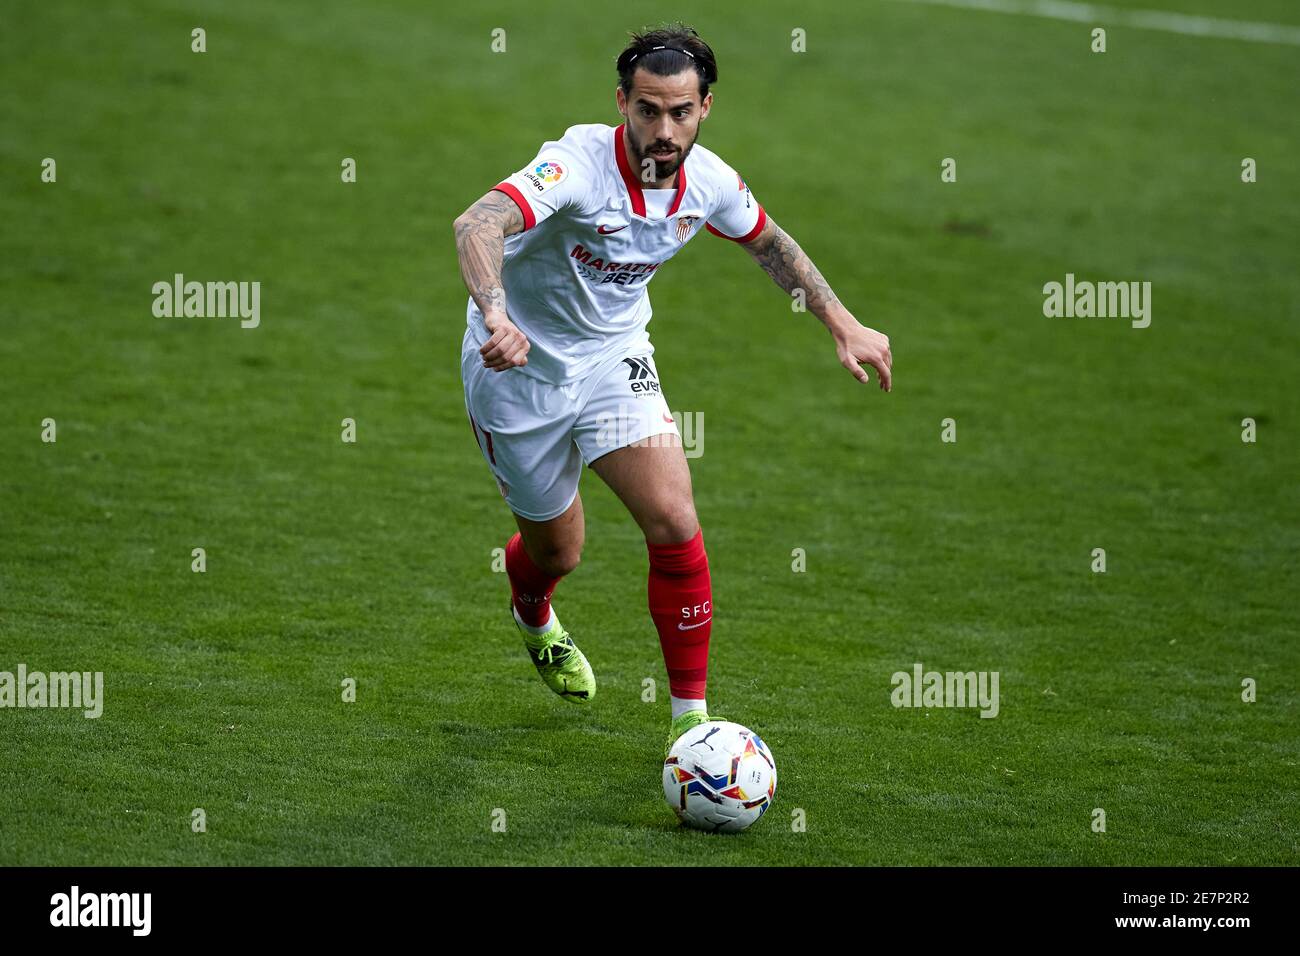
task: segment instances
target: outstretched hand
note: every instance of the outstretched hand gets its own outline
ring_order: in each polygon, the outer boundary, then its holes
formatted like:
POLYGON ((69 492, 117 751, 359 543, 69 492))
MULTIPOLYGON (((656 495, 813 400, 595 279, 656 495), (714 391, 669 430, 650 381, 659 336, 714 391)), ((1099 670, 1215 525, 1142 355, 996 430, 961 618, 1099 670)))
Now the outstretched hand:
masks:
POLYGON ((870 381, 870 374, 861 366, 865 363, 875 369, 881 390, 888 392, 892 390, 892 357, 889 346, 889 337, 862 325, 851 318, 847 327, 832 330, 839 362, 861 382, 866 383, 870 381))

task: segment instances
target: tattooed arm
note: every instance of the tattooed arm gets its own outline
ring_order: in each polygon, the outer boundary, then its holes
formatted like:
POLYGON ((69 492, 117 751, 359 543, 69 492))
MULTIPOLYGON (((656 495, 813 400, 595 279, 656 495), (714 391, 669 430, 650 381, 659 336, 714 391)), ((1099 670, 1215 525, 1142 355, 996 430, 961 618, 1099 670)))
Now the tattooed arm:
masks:
POLYGON ((771 278, 791 296, 802 291, 806 306, 825 324, 832 335, 841 364, 865 384, 871 377, 860 365, 864 362, 876 369, 881 388, 888 392, 892 386, 892 357, 887 336, 861 325, 842 304, 813 262, 793 239, 769 216, 759 235, 744 245, 745 249, 771 278))
POLYGON ((486 368, 498 371, 527 364, 526 355, 531 346, 523 334, 511 321, 506 312, 506 299, 501 277, 505 237, 521 232, 524 227, 523 215, 513 200, 500 191, 492 190, 455 219, 454 227, 461 274, 467 288, 483 314, 489 338, 479 350, 486 368))

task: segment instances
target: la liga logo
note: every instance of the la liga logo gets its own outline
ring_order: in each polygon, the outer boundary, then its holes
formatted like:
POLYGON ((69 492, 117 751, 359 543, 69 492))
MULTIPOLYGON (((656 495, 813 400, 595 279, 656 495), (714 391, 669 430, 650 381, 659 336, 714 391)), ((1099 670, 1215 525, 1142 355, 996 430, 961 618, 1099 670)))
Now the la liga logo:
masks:
POLYGON ((554 186, 562 180, 566 174, 565 168, 555 161, 542 161, 530 169, 526 168, 522 171, 524 180, 530 184, 535 192, 541 193, 554 186))
POLYGON ((534 172, 545 184, 551 185, 560 181, 564 175, 564 170, 559 164, 552 161, 548 161, 540 164, 535 167, 534 172))

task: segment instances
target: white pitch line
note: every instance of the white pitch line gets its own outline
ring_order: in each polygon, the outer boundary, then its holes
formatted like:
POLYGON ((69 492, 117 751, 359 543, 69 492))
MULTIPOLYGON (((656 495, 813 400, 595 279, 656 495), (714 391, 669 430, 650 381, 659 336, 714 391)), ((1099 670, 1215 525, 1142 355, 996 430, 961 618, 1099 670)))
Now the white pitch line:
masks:
POLYGON ((1124 10, 1070 0, 899 0, 899 2, 919 3, 965 9, 1033 16, 1101 25, 1115 25, 1169 32, 1187 35, 1300 46, 1300 27, 1273 23, 1236 20, 1149 10, 1124 10))

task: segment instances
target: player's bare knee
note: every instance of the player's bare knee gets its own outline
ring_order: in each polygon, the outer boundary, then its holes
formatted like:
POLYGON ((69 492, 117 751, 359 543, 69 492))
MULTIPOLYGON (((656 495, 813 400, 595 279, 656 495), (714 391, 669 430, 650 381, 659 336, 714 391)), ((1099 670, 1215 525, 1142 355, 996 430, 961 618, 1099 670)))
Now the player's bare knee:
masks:
POLYGON ((545 573, 553 577, 560 577, 565 576, 573 572, 581 561, 581 547, 566 547, 562 546, 543 549, 541 554, 534 558, 534 563, 545 573))
POLYGON ((692 503, 687 502, 665 506, 643 521, 643 529, 648 542, 658 544, 678 543, 688 541, 694 537, 700 526, 692 503))

